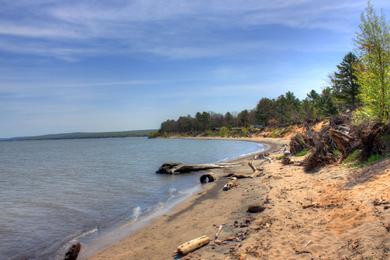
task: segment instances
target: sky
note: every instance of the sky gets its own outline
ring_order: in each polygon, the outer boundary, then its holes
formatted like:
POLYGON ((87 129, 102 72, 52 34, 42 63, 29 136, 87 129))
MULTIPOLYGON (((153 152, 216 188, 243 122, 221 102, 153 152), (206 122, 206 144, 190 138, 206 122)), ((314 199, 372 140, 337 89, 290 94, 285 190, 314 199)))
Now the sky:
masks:
MULTIPOLYGON (((116 0, 108 1, 86 0, 69 1, 61 0, 0 0, 0 137, 7 137, 82 131, 86 132, 149 129, 157 129, 164 120, 201 111, 227 112, 253 108, 262 97, 274 98, 288 91, 292 91, 301 99, 312 89, 319 90, 328 85, 328 76, 347 52, 355 50, 354 39, 360 20, 360 15, 368 2, 357 0, 167 0, 116 0)), ((374 7, 390 18, 390 0, 372 0, 374 7)))

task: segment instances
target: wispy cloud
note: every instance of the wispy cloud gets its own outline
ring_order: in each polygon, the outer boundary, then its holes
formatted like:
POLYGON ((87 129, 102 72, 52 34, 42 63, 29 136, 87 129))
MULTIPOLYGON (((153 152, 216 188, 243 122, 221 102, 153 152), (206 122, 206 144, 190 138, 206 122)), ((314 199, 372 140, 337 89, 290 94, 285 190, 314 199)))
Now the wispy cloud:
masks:
MULTIPOLYGON (((240 52, 258 48, 272 48, 272 46, 259 44, 259 39, 250 35, 236 39, 230 37, 226 32, 233 29, 244 35, 255 28, 262 28, 269 25, 283 26, 295 29, 319 29, 339 33, 352 32, 354 21, 365 5, 365 1, 348 0, 344 1, 300 0, 292 1, 278 0, 274 1, 258 0, 239 1, 235 0, 204 0, 194 1, 172 0, 165 1, 153 0, 137 0, 131 1, 119 0, 106 2, 94 1, 42 1, 4 1, 0 15, 0 38, 2 42, 0 50, 4 52, 16 52, 53 57, 73 61, 90 56, 96 56, 107 53, 121 54, 143 53, 171 58, 201 58, 225 55, 234 50, 240 52)), ((389 7, 388 1, 374 1, 380 7, 389 7)))

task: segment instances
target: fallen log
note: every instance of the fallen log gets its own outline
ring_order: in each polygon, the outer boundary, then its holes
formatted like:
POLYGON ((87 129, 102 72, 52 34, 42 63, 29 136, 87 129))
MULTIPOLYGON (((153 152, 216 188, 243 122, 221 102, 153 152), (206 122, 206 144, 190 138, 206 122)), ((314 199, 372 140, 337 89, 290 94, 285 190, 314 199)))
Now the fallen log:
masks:
POLYGON ((156 173, 163 174, 169 174, 173 175, 174 174, 187 173, 197 171, 209 170, 210 169, 225 168, 239 165, 241 164, 235 163, 227 163, 207 164, 193 164, 173 163, 164 163, 156 172, 156 173))
POLYGON ((211 182, 214 182, 216 179, 216 177, 214 173, 210 173, 206 174, 203 174, 200 178, 200 182, 203 184, 211 182))
POLYGON ((178 253, 185 255, 207 244, 210 242, 210 238, 208 236, 204 235, 204 236, 199 237, 190 241, 184 243, 180 245, 177 249, 178 253))

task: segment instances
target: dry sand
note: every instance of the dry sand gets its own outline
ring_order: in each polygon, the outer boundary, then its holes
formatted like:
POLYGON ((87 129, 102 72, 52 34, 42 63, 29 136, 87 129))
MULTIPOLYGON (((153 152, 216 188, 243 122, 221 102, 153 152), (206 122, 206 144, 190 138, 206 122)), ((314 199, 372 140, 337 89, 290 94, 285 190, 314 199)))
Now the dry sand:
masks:
MULTIPOLYGON (((238 179, 238 186, 228 191, 222 191, 222 187, 228 180, 222 177, 229 173, 251 174, 251 169, 247 166, 248 158, 240 160, 242 166, 221 170, 213 170, 219 177, 217 182, 205 184, 202 191, 174 208, 171 212, 156 219, 149 225, 121 241, 90 258, 93 259, 174 259, 177 246, 184 242, 203 235, 208 235, 212 240, 209 244, 182 258, 185 259, 390 259, 390 160, 386 160, 373 167, 357 170, 338 165, 325 167, 315 174, 306 174, 298 163, 303 157, 293 157, 295 164, 283 166, 277 158, 281 151, 280 145, 287 140, 274 140, 271 147, 273 162, 260 165, 264 168, 264 175, 253 179, 238 179), (261 204, 267 208, 261 213, 247 213, 248 205, 261 204), (223 228, 217 241, 213 237, 222 223, 223 228)), ((255 139, 259 141, 271 142, 264 139, 255 139)))

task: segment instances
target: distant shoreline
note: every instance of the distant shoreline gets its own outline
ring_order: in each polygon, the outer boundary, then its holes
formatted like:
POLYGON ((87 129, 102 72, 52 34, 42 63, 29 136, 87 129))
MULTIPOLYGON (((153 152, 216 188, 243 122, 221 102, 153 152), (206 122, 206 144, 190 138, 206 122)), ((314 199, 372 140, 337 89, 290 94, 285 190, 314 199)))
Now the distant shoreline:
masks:
POLYGON ((10 138, 1 138, 0 141, 17 141, 40 140, 56 140, 79 139, 91 139, 114 138, 137 137, 147 137, 151 134, 157 131, 156 129, 147 129, 145 130, 133 130, 127 131, 105 132, 77 132, 69 133, 51 134, 35 136, 14 137, 10 138))

